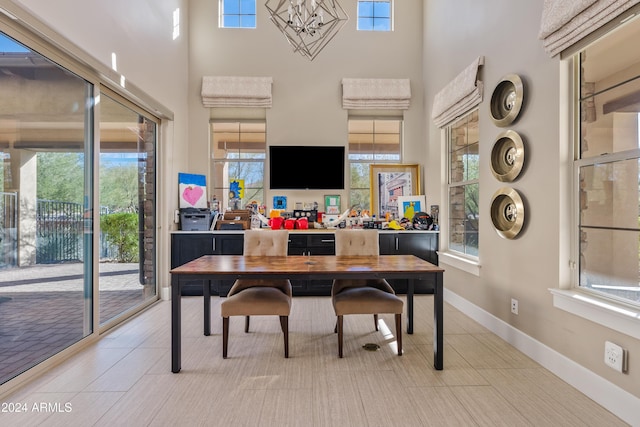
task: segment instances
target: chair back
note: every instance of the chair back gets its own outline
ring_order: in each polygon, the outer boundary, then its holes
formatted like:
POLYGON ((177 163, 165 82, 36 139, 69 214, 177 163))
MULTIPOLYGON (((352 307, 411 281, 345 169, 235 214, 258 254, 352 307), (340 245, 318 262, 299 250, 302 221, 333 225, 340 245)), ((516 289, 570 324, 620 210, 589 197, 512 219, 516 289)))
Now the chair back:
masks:
POLYGON ((378 230, 374 229, 352 229, 348 230, 344 229, 340 229, 335 231, 335 251, 338 256, 360 255, 365 256, 379 256, 379 239, 378 230))
POLYGON ((288 236, 289 232, 286 230, 254 229, 244 230, 244 239, 243 254, 249 256, 286 256, 288 252, 288 236))

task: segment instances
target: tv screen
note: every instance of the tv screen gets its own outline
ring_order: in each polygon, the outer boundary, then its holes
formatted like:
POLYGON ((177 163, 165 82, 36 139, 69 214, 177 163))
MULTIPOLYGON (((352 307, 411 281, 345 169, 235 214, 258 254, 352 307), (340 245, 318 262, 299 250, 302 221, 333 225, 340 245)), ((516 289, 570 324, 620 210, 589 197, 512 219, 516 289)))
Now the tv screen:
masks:
POLYGON ((269 146, 270 189, 311 189, 334 190, 344 190, 345 147, 341 146, 269 146))

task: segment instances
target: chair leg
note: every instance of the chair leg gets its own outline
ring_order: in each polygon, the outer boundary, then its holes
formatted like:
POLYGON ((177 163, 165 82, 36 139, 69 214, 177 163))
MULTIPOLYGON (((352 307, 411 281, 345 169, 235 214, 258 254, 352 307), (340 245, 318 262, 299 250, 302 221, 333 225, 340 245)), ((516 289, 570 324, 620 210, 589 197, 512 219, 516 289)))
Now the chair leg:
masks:
POLYGON ((337 316, 337 323, 338 341, 339 357, 343 359, 343 317, 344 316, 341 315, 337 316))
POLYGON ((250 318, 251 317, 247 316, 245 318, 245 333, 248 333, 249 331, 250 318))
POLYGON ((289 347, 288 320, 288 316, 280 316, 281 330, 282 328, 284 339, 284 350, 285 358, 289 358, 289 347))
POLYGON ((227 358, 228 341, 229 329, 229 317, 223 317, 223 358, 227 358))
POLYGON ((334 327, 334 333, 337 333, 338 331, 338 326, 337 321, 336 319, 336 323, 334 327))
POLYGON ((402 327, 401 322, 402 318, 402 314, 395 314, 396 333, 397 347, 398 355, 401 356, 402 354, 402 327))
POLYGON ((378 314, 374 314, 374 323, 375 331, 376 331, 380 330, 378 328, 378 314))

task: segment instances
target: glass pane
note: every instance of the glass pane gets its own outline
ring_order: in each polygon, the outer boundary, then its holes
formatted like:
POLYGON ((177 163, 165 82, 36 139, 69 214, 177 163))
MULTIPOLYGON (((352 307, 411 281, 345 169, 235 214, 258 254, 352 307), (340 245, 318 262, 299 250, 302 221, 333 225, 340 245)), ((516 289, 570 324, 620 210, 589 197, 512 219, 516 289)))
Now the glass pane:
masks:
POLYGON ((373 3, 373 15, 378 18, 390 18, 391 14, 390 16, 391 11, 390 2, 384 1, 377 1, 373 3))
POLYGON ((223 18, 223 27, 228 28, 238 28, 240 25, 240 19, 239 15, 225 15, 223 18))
POLYGON ((639 204, 639 161, 635 159, 621 161, 585 166, 580 168, 580 198, 581 212, 580 225, 594 227, 611 227, 638 230, 639 204))
POLYGON ((639 272, 640 268, 640 231, 605 229, 581 228, 580 241, 580 285, 606 294, 626 299, 631 301, 640 302, 639 272))
POLYGON ((358 4, 358 16, 361 17, 372 17, 373 15, 373 1, 359 1, 358 4))
POLYGON ((391 21, 387 18, 375 18, 374 21, 374 27, 373 29, 377 31, 390 31, 391 26, 390 25, 391 21))
POLYGON ((224 0, 223 11, 224 14, 227 15, 235 14, 236 15, 240 14, 240 0, 224 0))
POLYGON ((4 383, 93 333, 92 314, 93 295, 92 276, 93 205, 92 182, 92 129, 84 126, 92 122, 91 95, 94 88, 89 83, 40 55, 27 49, 0 33, 0 157, 1 168, 0 207, 0 266, 1 270, 0 303, 1 318, 0 325, 0 383, 4 383))
POLYGON ((372 30, 374 25, 374 21, 372 17, 359 17, 358 20, 358 30, 372 30))
POLYGON ((256 16, 254 15, 241 15, 240 18, 240 27, 245 28, 256 28, 256 16))
POLYGON ((582 157, 592 157, 607 153, 612 153, 640 147, 638 135, 638 114, 640 110, 640 49, 637 49, 639 20, 635 19, 617 29, 609 35, 600 39, 580 53, 580 82, 581 144, 580 151, 582 157))
POLYGON ((241 0, 240 3, 240 13, 248 15, 254 15, 254 21, 255 23, 256 5, 256 0, 241 0))
POLYGON ((449 138, 449 183, 457 183, 478 179, 479 153, 478 110, 476 110, 460 120, 456 122, 450 127, 449 138))
POLYGON ((478 256, 479 240, 479 184, 471 184, 465 186, 465 211, 466 215, 465 220, 465 253, 471 255, 478 256))
POLYGON ((101 97, 100 134, 100 275, 100 324, 104 323, 156 296, 155 251, 155 163, 156 131, 155 123, 102 93, 101 97))
POLYGON ((638 79, 596 95, 588 96, 581 101, 581 157, 586 158, 599 156, 608 153, 614 153, 640 148, 639 125, 640 99, 640 79, 638 79))

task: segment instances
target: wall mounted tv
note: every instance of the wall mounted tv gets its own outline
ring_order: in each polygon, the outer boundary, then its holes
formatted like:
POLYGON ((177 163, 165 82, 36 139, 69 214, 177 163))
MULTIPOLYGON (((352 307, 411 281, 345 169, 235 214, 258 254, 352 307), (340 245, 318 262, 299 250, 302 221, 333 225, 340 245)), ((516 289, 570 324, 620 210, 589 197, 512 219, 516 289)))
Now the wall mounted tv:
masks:
POLYGON ((269 146, 269 153, 270 189, 274 190, 297 189, 344 190, 345 146, 269 146))

